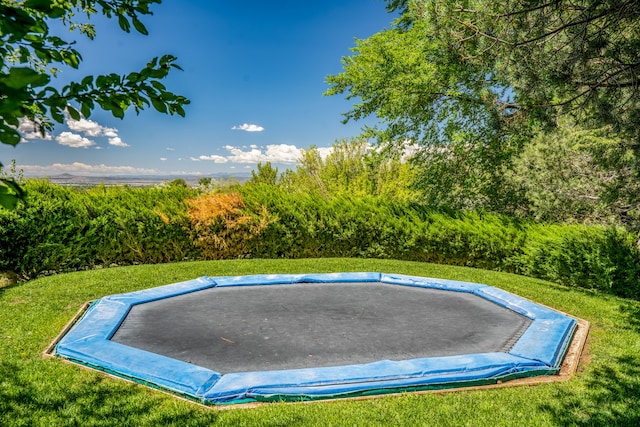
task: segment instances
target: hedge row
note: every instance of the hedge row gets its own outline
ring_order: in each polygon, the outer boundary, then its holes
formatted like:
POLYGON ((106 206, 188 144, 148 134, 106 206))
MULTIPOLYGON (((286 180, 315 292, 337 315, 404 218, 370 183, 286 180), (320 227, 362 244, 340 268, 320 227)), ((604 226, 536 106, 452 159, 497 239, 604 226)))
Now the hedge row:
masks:
POLYGON ((368 196, 328 198, 309 193, 291 193, 272 185, 245 184, 229 193, 201 193, 178 185, 145 189, 100 187, 87 190, 75 190, 37 181, 30 181, 27 186, 30 196, 29 203, 14 212, 0 211, 0 271, 12 271, 27 279, 45 272, 95 267, 101 265, 166 262, 187 259, 214 259, 236 257, 280 258, 337 257, 389 258, 460 265, 519 273, 568 285, 595 289, 630 298, 640 298, 640 254, 633 236, 621 229, 594 226, 539 224, 475 212, 444 214, 420 205, 401 203, 368 196))
POLYGON ((270 213, 278 218, 263 231, 261 239, 253 239, 251 256, 267 258, 284 257, 343 256, 389 258, 451 264, 517 273, 548 280, 567 285, 595 289, 625 297, 640 298, 640 251, 636 245, 636 236, 618 228, 598 226, 543 224, 527 222, 502 216, 472 212, 449 214, 435 212, 424 206, 401 204, 373 197, 348 198, 343 196, 327 199, 311 194, 290 194, 276 188, 245 185, 241 190, 248 208, 265 205, 270 213))
POLYGON ((0 210, 0 271, 11 271, 26 279, 48 272, 137 263, 156 263, 198 258, 200 253, 193 247, 189 233, 189 220, 186 213, 185 198, 196 195, 194 191, 182 186, 169 186, 162 188, 97 187, 86 190, 80 190, 51 184, 45 181, 29 180, 25 186, 28 193, 28 203, 15 211, 0 210))

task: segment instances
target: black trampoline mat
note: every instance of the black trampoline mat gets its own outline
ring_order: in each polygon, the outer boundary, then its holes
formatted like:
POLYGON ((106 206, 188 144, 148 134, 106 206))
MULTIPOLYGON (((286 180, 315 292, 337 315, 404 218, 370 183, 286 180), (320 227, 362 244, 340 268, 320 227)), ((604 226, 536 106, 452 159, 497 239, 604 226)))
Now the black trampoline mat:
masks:
POLYGON ((529 319, 501 306, 471 294, 374 282, 370 283, 328 283, 225 287, 213 288, 133 306, 111 341, 187 362, 222 373, 274 370, 350 365, 386 360, 397 360, 503 351, 507 351, 531 323, 529 319))

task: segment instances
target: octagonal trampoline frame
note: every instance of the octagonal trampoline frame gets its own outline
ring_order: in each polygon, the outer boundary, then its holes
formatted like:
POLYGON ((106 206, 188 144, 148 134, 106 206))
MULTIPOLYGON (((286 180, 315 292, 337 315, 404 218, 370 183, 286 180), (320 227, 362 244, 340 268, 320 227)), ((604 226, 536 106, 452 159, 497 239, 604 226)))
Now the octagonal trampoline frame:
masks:
POLYGON ((285 400, 311 400, 373 395, 397 392, 455 388, 499 383, 508 380, 558 373, 578 323, 576 319, 494 287, 482 284, 412 276, 375 273, 332 273, 328 274, 291 274, 207 277, 129 293, 108 296, 95 301, 55 346, 55 355, 79 364, 156 388, 172 392, 204 404, 222 404, 285 400), (242 286, 258 286, 292 284, 353 283, 357 282, 407 286, 473 294, 528 318, 531 322, 509 351, 392 361, 384 360, 356 365, 233 373, 222 373, 157 354, 120 344, 111 340, 133 306, 217 287, 242 286))

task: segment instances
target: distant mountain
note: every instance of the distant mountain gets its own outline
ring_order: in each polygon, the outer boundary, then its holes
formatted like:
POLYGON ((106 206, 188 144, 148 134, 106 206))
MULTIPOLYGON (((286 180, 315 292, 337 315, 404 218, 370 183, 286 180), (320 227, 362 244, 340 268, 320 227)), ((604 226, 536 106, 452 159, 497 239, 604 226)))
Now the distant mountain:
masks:
POLYGON ((76 186, 89 187, 102 184, 110 186, 116 185, 143 186, 152 186, 166 182, 170 182, 176 179, 184 179, 187 184, 192 186, 196 186, 201 178, 208 177, 217 180, 225 180, 232 179, 242 183, 249 179, 251 175, 220 174, 213 174, 205 176, 201 175, 142 175, 120 176, 102 176, 98 177, 92 176, 83 176, 66 173, 40 178, 45 179, 52 183, 67 186, 76 186))
POLYGON ((75 176, 71 174, 67 173, 62 173, 64 174, 61 174, 50 177, 50 179, 71 179, 75 178, 75 176))

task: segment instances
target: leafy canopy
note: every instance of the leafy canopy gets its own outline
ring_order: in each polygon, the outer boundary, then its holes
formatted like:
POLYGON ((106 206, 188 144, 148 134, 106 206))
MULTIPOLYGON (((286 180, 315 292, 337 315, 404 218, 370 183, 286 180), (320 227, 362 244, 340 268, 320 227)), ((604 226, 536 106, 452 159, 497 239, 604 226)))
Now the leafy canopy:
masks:
POLYGON ((373 128, 365 128, 364 135, 374 137, 381 143, 402 149, 408 140, 422 147, 415 159, 421 171, 417 184, 423 192, 425 201, 457 208, 486 208, 517 212, 528 203, 519 187, 511 179, 515 161, 535 136, 567 123, 576 123, 586 129, 604 129, 635 153, 636 163, 629 170, 640 171, 640 9, 640 3, 632 0, 518 0, 503 2, 488 0, 387 0, 387 9, 401 14, 392 27, 363 40, 357 40, 351 56, 343 58, 343 72, 327 77, 328 95, 343 94, 354 102, 352 109, 344 115, 346 121, 376 116, 380 124, 373 128))
MULTIPOLYGON (((84 77, 80 82, 72 82, 60 88, 53 86, 53 82, 60 71, 60 65, 78 69, 82 61, 81 53, 73 47, 74 42, 65 40, 50 33, 50 23, 57 21, 91 39, 95 36, 94 26, 88 22, 79 22, 76 18, 84 16, 89 20, 92 16, 100 13, 108 18, 115 18, 123 31, 130 32, 132 27, 144 36, 149 33, 140 19, 140 15, 151 15, 150 6, 162 0, 0 0, 0 143, 16 146, 21 140, 20 127, 26 125, 44 133, 53 128, 55 122, 63 123, 66 113, 74 120, 89 116, 96 107, 109 111, 116 117, 123 118, 126 110, 133 108, 137 113, 148 106, 160 112, 185 116, 184 106, 190 102, 187 98, 170 92, 161 81, 173 69, 180 69, 174 56, 168 55, 152 59, 142 70, 125 75, 111 74, 84 77)), ((9 208, 13 207, 24 194, 20 187, 14 180, 3 177, 0 181, 0 205, 9 208)))
POLYGON ((466 64, 449 45, 433 36, 435 32, 434 26, 422 20, 405 29, 398 26, 380 32, 365 40, 358 40, 351 56, 343 58, 344 72, 327 78, 329 95, 346 93, 347 98, 357 100, 352 110, 345 114, 346 121, 376 115, 382 125, 365 129, 365 136, 375 138, 383 144, 402 151, 408 140, 422 148, 414 159, 422 170, 417 183, 424 195, 424 203, 455 208, 475 208, 483 204, 503 205, 512 193, 504 184, 502 165, 518 151, 527 135, 523 133, 509 135, 508 129, 514 127, 523 120, 508 100, 508 82, 500 80, 491 70, 478 64, 466 64))
POLYGON ((559 116, 570 115, 592 128, 611 126, 614 131, 636 140, 640 137, 640 59, 640 3, 634 0, 516 0, 505 2, 486 0, 388 0, 388 8, 402 12, 398 27, 408 29, 422 21, 432 28, 430 36, 450 47, 457 59, 467 66, 479 66, 508 84, 515 96, 511 106, 539 119, 552 120, 559 116))
POLYGON ((347 120, 375 114, 388 124, 386 137, 405 135, 416 140, 435 140, 447 132, 434 132, 434 128, 451 126, 453 121, 498 129, 508 124, 520 130, 532 123, 553 123, 558 116, 567 114, 592 127, 612 126, 612 130, 637 141, 640 136, 640 3, 632 0, 517 0, 506 2, 487 0, 387 0, 389 10, 398 10, 402 13, 392 29, 379 32, 367 40, 358 40, 352 56, 343 59, 344 72, 328 77, 329 95, 346 93, 348 99, 361 99, 345 116, 347 120))
POLYGON ((374 196, 402 202, 413 202, 417 196, 410 186, 415 177, 410 164, 394 153, 373 149, 366 139, 353 138, 336 140, 330 152, 324 159, 318 147, 313 146, 307 150, 303 150, 299 166, 294 170, 287 170, 279 181, 280 186, 290 191, 308 193, 330 198, 334 196, 374 196))

